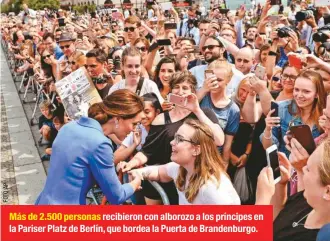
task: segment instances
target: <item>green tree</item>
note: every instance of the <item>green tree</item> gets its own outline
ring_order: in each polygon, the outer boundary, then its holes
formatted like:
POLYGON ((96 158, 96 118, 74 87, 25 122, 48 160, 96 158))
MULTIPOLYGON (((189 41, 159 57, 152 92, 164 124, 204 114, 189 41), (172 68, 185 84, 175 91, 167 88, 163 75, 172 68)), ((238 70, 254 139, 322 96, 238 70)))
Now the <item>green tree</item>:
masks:
POLYGON ((45 9, 43 8, 54 9, 58 9, 60 8, 60 4, 59 0, 49 0, 45 1, 37 0, 28 0, 27 5, 28 3, 29 8, 36 10, 45 9))

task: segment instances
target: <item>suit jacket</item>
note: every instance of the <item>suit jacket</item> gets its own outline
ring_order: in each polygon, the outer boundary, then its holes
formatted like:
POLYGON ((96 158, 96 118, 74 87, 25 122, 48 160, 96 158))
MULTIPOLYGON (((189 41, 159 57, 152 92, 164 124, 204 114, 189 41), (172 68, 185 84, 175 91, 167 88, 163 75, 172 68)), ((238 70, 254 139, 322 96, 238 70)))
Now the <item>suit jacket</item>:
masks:
POLYGON ((103 192, 111 204, 120 204, 127 200, 134 192, 133 187, 129 184, 121 184, 118 179, 113 161, 113 154, 112 145, 109 139, 105 137, 101 126, 96 120, 82 116, 78 121, 72 121, 61 128, 53 144, 49 170, 45 186, 43 190, 36 201, 36 205, 59 204, 59 205, 68 204, 76 205, 77 204, 86 204, 86 196, 88 192, 95 183, 98 183, 103 192))

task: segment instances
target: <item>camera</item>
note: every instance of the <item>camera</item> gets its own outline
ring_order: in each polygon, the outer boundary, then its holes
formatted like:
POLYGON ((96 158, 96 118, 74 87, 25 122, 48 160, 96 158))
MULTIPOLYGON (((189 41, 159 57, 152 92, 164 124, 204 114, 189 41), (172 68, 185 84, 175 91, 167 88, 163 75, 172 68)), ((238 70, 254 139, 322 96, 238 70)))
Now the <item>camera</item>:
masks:
POLYGON ((289 32, 293 30, 289 27, 285 27, 287 26, 277 29, 277 34, 279 38, 289 37, 289 35, 290 37, 289 32))
POLYGON ((303 21, 312 17, 315 16, 316 9, 311 7, 310 7, 305 10, 297 12, 295 16, 296 20, 296 21, 301 22, 299 21, 303 21))
POLYGON ((317 32, 313 34, 313 41, 318 42, 322 42, 320 43, 328 42, 326 41, 330 38, 329 37, 325 32, 327 31, 330 32, 330 24, 324 26, 320 28, 319 28, 317 32))
POLYGON ((103 84, 107 83, 108 80, 102 75, 101 76, 93 78, 92 79, 94 84, 103 84))

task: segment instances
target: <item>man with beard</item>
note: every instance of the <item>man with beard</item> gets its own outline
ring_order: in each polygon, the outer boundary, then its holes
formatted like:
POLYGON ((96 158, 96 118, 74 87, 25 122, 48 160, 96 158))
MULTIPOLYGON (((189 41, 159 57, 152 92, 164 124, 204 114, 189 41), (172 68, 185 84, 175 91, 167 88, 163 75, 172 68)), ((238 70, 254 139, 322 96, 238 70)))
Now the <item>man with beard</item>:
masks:
MULTIPOLYGON (((205 79, 205 71, 210 63, 215 60, 218 59, 224 58, 224 54, 225 50, 223 42, 219 39, 213 36, 209 36, 206 40, 204 45, 202 48, 202 50, 204 58, 207 63, 206 65, 200 65, 193 68, 189 70, 196 78, 197 80, 197 90, 198 90, 203 87, 203 83, 205 79)), ((232 95, 235 91, 238 85, 242 79, 243 79, 244 75, 238 71, 237 72, 236 68, 232 65, 233 75, 231 79, 226 88, 226 94, 228 95, 232 95)))
POLYGON ((246 36, 245 47, 248 46, 249 46, 253 49, 255 49, 255 41, 258 31, 257 27, 255 26, 250 26, 246 31, 246 36))
POLYGON ((50 52, 54 52, 55 56, 56 59, 58 60, 63 56, 63 52, 58 44, 54 41, 55 39, 53 34, 48 32, 43 35, 43 41, 44 43, 47 47, 50 52))

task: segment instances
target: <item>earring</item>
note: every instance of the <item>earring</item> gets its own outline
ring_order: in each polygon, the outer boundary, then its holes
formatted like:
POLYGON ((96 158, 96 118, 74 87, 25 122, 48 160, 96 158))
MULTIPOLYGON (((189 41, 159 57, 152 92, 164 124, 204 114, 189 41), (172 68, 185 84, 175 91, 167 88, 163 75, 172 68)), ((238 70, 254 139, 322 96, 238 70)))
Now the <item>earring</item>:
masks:
POLYGON ((115 128, 118 129, 119 127, 119 125, 118 120, 115 120, 115 128))

